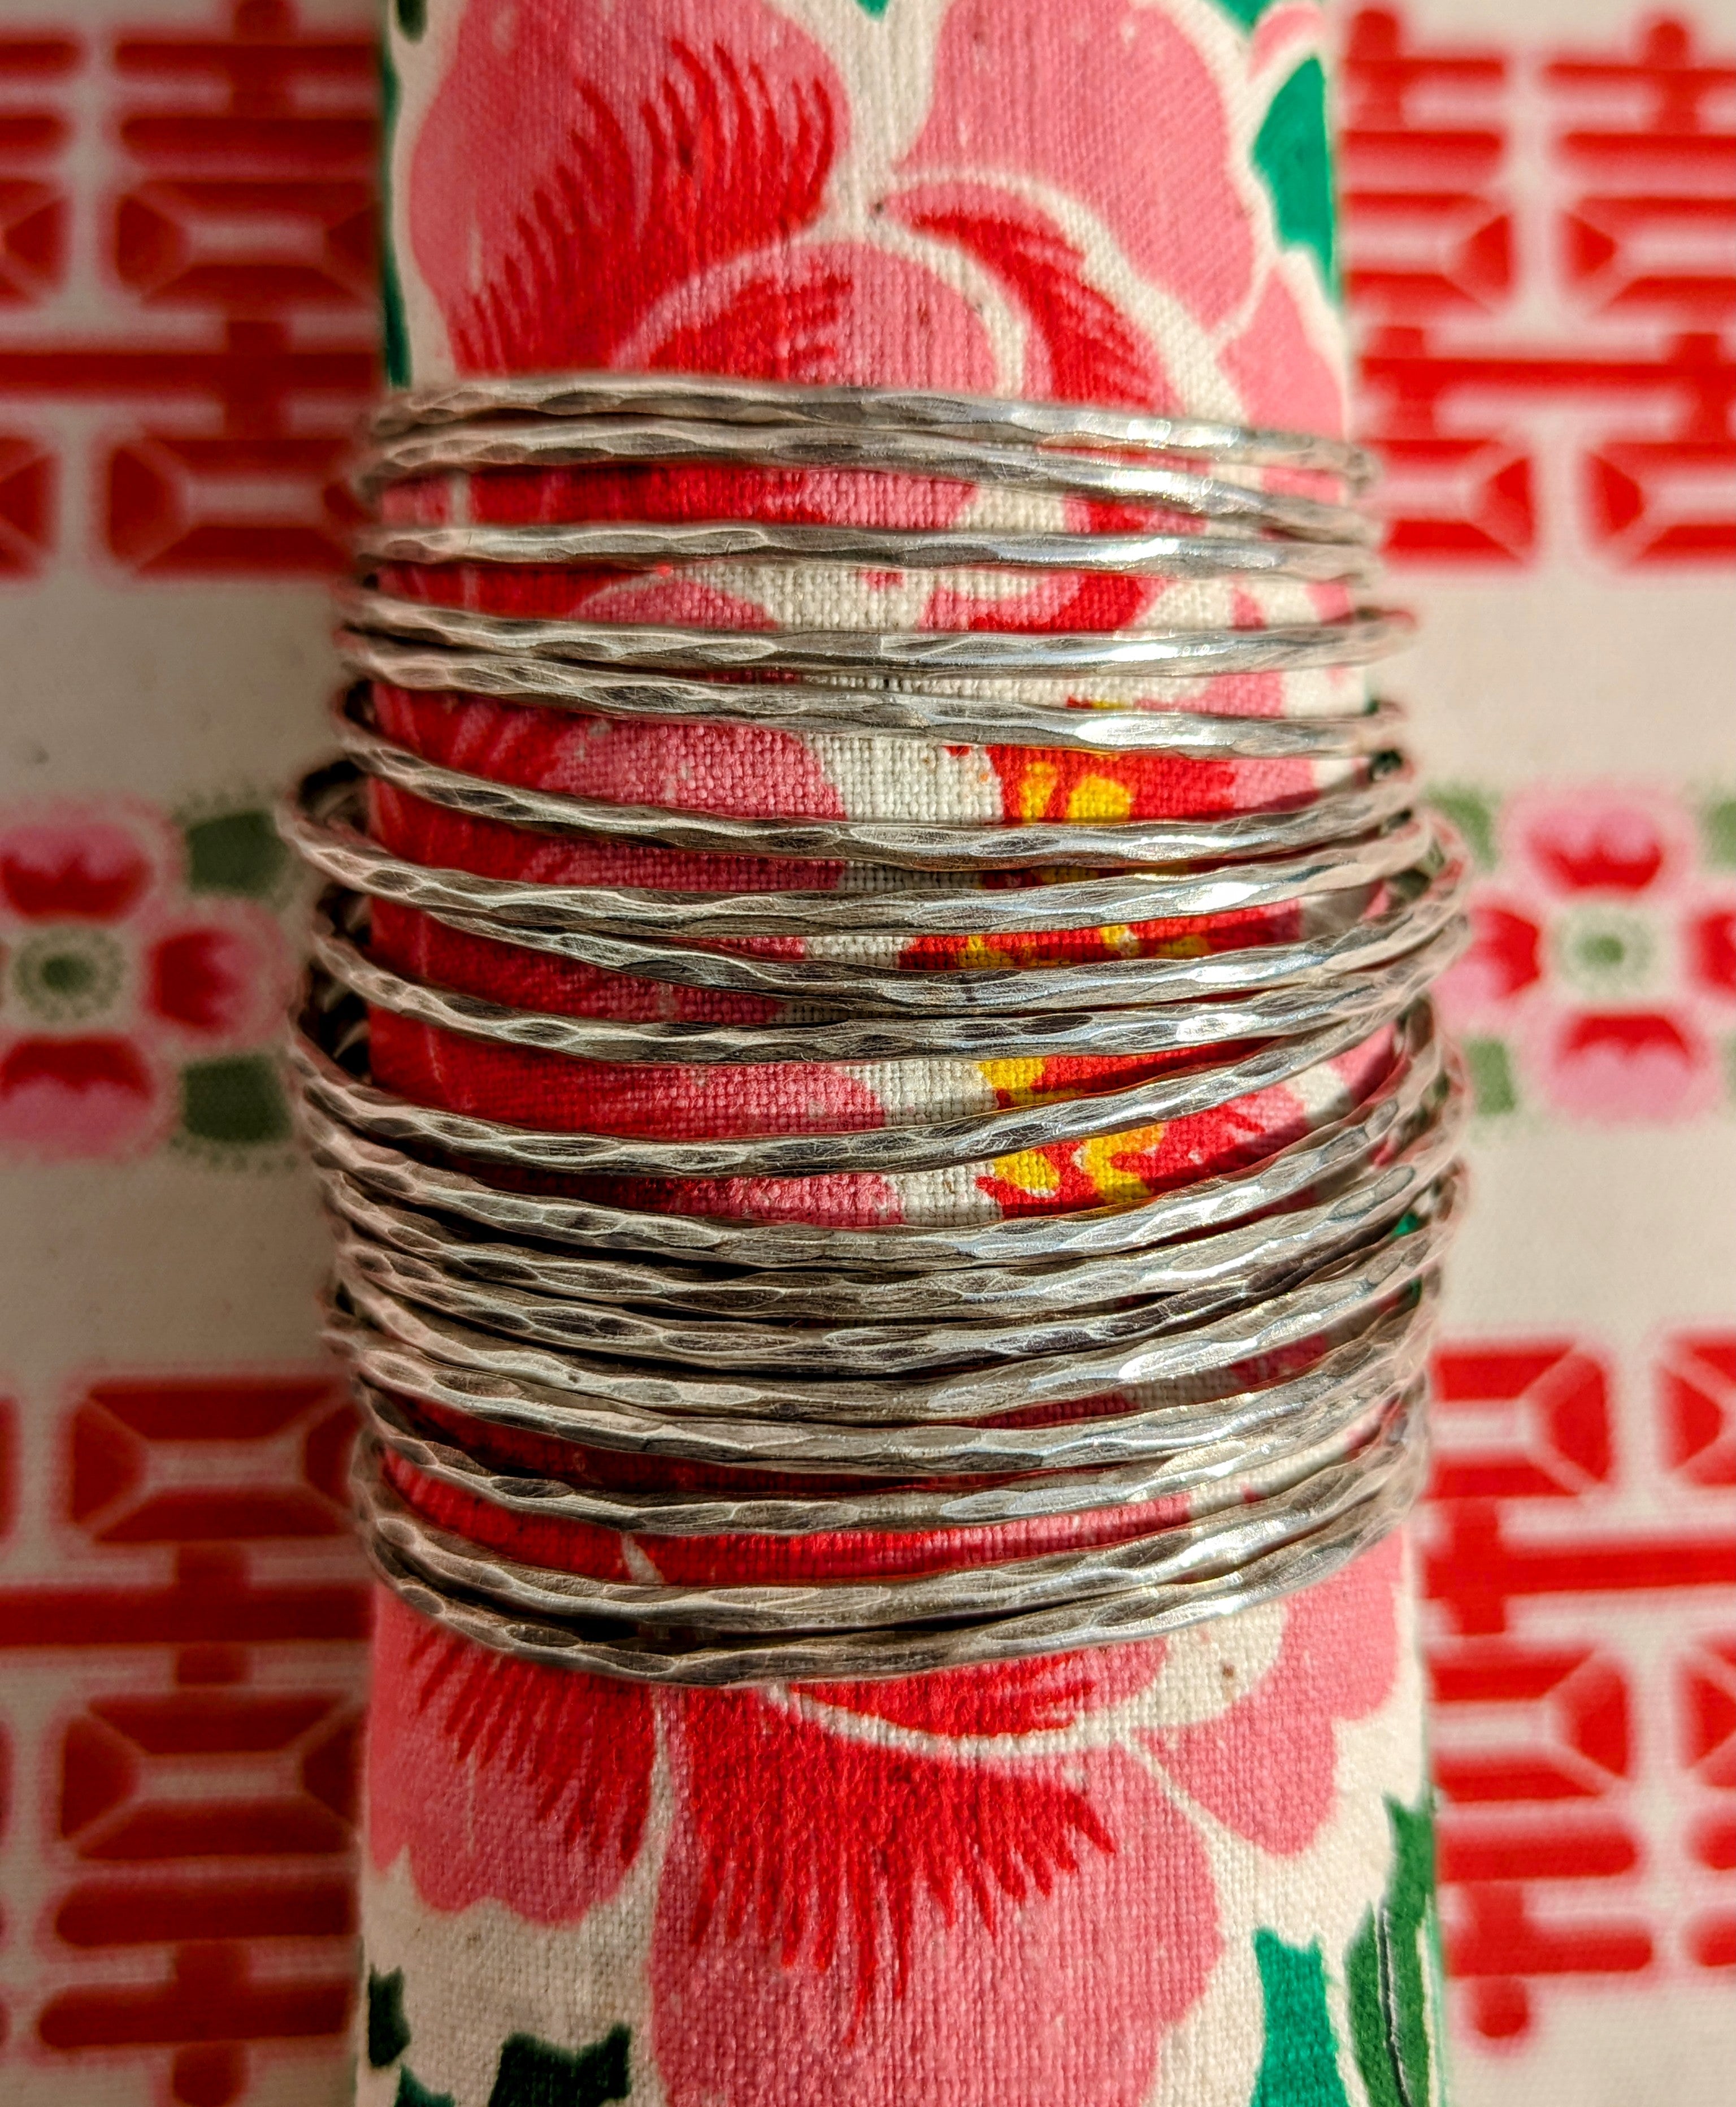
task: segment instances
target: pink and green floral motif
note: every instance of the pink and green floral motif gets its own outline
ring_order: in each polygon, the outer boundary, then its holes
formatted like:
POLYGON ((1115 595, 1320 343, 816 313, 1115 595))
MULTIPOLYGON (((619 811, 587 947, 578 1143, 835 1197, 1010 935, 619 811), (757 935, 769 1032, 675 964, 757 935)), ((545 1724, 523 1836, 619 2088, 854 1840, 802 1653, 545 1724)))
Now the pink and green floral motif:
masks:
POLYGON ((289 945, 268 901, 280 880, 284 857, 264 811, 244 810, 176 823, 138 801, 112 798, 0 810, 0 1156, 47 1161, 137 1157, 173 1139, 218 1147, 254 1146, 286 1137, 286 1111, 267 1046, 281 1016, 291 974, 289 945))
POLYGON ((1736 877, 1720 846, 1719 807, 1698 815, 1680 797, 1643 786, 1587 784, 1532 788, 1500 806, 1473 793, 1449 793, 1440 800, 1476 850, 1485 872, 1472 896, 1473 945, 1439 991, 1448 1019, 1464 1040, 1483 1112, 1538 1107, 1571 1119, 1609 1123, 1674 1121, 1703 1115, 1729 1098, 1731 1036, 1736 1033, 1736 877))
MULTIPOLYGON (((748 2096, 768 2107, 911 2098, 1007 2107, 1049 2098, 1080 2107, 1135 2107, 1151 2096, 1170 2033, 1199 2003, 1227 1952, 1251 1938, 1247 1898, 1224 1890, 1213 1869, 1213 1835, 1233 1836, 1276 1864, 1310 1850, 1338 1813, 1341 1730, 1384 1706, 1400 1678, 1399 1545, 1393 1540, 1285 1606, 1266 1657, 1244 1676, 1226 1661, 1208 1699, 1176 1648, 1159 1642, 881 1683, 662 1694, 483 1652, 381 1596, 367 1795, 370 1855, 378 1872, 406 1871, 423 1912, 579 1933, 648 1862, 653 1871, 641 1966, 650 2001, 642 2042, 671 2107, 724 2100, 756 2046, 779 2045, 748 2096), (1128 1928, 1114 1968, 1101 1966, 1106 1923, 1128 1928)), ((384 1974, 368 2037, 379 2069, 406 2051, 412 2024, 384 1974)), ((438 2094, 451 2084, 433 2042, 410 2053, 418 2084, 438 2094)), ((1359 2055, 1377 2052, 1352 2009, 1348 2031, 1359 2055)))

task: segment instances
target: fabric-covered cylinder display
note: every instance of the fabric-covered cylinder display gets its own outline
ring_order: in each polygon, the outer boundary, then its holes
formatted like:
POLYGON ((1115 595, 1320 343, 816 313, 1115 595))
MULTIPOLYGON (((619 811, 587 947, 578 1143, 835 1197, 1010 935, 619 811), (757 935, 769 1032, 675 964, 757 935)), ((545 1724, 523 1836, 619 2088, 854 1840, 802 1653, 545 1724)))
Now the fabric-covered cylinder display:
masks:
POLYGON ((668 2102, 668 2107, 1421 2107, 1442 2097, 1429 1794, 1400 1510, 1417 1476, 1425 1325, 1455 1205, 1453 1083, 1422 990, 1456 944, 1454 845, 1429 831, 1363 666, 1400 628, 1372 603, 1348 449, 1319 10, 1287 0, 397 0, 388 34, 388 357, 401 399, 375 429, 363 582, 345 601, 349 776, 303 798, 302 845, 350 891, 321 922, 317 962, 334 989, 301 1055, 306 1128, 339 1229, 333 1332, 355 1363, 368 1430, 358 1473, 381 1567, 366 1774, 365 2103, 668 2102), (1110 636, 1129 652, 1056 674, 1038 643, 1110 636), (1203 438, 1115 425, 1128 412, 1212 421, 1203 438), (1019 402, 1078 411, 1025 430, 1019 402))

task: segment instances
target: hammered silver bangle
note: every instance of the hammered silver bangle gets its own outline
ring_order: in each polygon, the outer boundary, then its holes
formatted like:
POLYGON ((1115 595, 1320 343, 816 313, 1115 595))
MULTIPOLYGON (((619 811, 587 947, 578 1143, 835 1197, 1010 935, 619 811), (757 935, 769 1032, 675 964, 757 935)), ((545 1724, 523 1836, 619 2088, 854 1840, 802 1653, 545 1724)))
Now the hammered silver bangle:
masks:
POLYGON ((416 863, 383 849, 343 821, 314 816, 303 796, 284 817, 290 844, 322 875, 343 887, 446 919, 461 916, 493 925, 503 941, 524 943, 572 933, 651 937, 671 944, 766 936, 1002 937, 1235 914, 1260 908, 1297 905, 1397 879, 1445 852, 1443 833, 1430 815, 1414 815, 1352 842, 1184 874, 1134 870, 1114 876, 1002 889, 961 884, 908 886, 739 893, 662 891, 640 887, 543 884, 416 863))
POLYGON ((1245 427, 1227 422, 1082 404, 1028 401, 934 389, 909 390, 776 382, 723 376, 599 371, 469 379, 400 391, 379 405, 368 420, 370 435, 383 439, 503 416, 562 419, 588 416, 699 417, 738 425, 799 424, 925 432, 1038 447, 1071 445, 1137 454, 1197 456, 1254 467, 1286 467, 1327 474, 1359 490, 1375 478, 1373 456, 1353 443, 1318 434, 1245 427))
POLYGON ((1122 1593, 1078 1604, 928 1629, 920 1626, 722 1645, 615 1637, 587 1625, 509 1613, 406 1565, 377 1530, 363 1539, 379 1576, 427 1620, 484 1647, 536 1662, 649 1683, 722 1687, 767 1682, 886 1678, 1154 1638, 1315 1584, 1336 1571, 1397 1525, 1420 1488, 1425 1455, 1417 1442, 1375 1496, 1273 1548, 1220 1541, 1220 1570, 1198 1579, 1165 1584, 1143 1579, 1122 1593))
POLYGON ((1132 1584, 1222 1569, 1231 1543, 1235 1561, 1302 1536, 1380 1494, 1407 1457, 1415 1390, 1384 1409, 1376 1430, 1357 1449, 1325 1453, 1275 1498, 1241 1498, 1146 1534, 1099 1547, 1000 1561, 903 1579, 689 1588, 613 1582, 483 1554, 418 1520, 375 1473, 364 1479, 370 1498, 391 1520, 380 1534, 407 1561, 512 1609, 717 1633, 859 1629, 1021 1613, 1124 1591, 1132 1584))
POLYGON ((359 722, 351 699, 334 713, 339 749, 366 775, 465 817, 549 835, 655 844, 691 851, 864 864, 886 869, 934 872, 1015 869, 1058 865, 1160 867, 1270 856, 1366 836, 1395 820, 1415 803, 1415 783, 1407 766, 1385 769, 1369 780, 1326 789, 1304 806, 1229 815, 1221 820, 958 824, 823 820, 756 820, 634 805, 533 789, 471 774, 433 761, 359 722))
POLYGON ((869 734, 947 743, 1218 758, 1354 759, 1394 749, 1405 722, 1402 709, 1379 702, 1350 714, 1274 718, 1169 707, 1144 709, 1093 698, 1088 705, 1045 706, 1020 694, 985 696, 918 685, 819 685, 796 680, 729 684, 453 648, 437 649, 345 626, 336 632, 339 656, 352 672, 411 693, 460 694, 612 718, 676 724, 735 723, 857 737, 869 734))
POLYGON ((1463 1079, 1441 1044, 1426 989, 1466 941, 1465 852, 1416 798, 1397 709, 1316 684, 1294 717, 1213 708, 1222 676, 1364 667, 1403 644, 1409 618, 1375 602, 1368 456, 1343 441, 1093 407, 666 375, 586 374, 454 382, 394 397, 374 416, 358 490, 551 469, 692 464, 931 478, 981 494, 970 525, 936 529, 801 521, 608 519, 375 521, 357 537, 361 577, 339 594, 339 654, 361 685, 339 705, 339 763, 310 774, 285 808, 285 834, 326 883, 291 1062, 300 1125, 337 1238, 327 1336, 351 1365, 366 1422, 356 1485, 369 1553, 384 1582, 447 1629, 527 1658, 660 1684, 899 1675, 1155 1634, 1310 1584, 1398 1520, 1423 1471, 1424 1371, 1442 1260, 1460 1215, 1463 1079), (665 725, 747 724, 849 738, 1321 766, 1308 798, 1211 817, 1016 823, 783 817, 630 804, 476 775, 384 730, 368 689, 665 725), (373 1077, 368 1018, 567 1063, 718 1070, 919 1063, 938 1091, 997 1059, 1164 1060, 1159 1074, 1056 1086, 1033 1103, 837 1130, 648 1135, 518 1125, 414 1101, 373 1077), (464 572, 796 572, 819 565, 872 573, 1109 575, 1285 588, 1269 606, 1330 610, 1255 627, 742 629, 487 613, 444 600, 464 572), (1345 1102, 1198 1183, 1072 1213, 858 1228, 631 1206, 596 1182, 983 1175, 995 1160, 1140 1132, 1312 1076, 1386 1034, 1385 1065, 1345 1102), (684 1585, 608 1579, 505 1554, 419 1511, 419 1483, 493 1510, 639 1538, 948 1531, 947 1561, 907 1578, 684 1585), (814 883, 765 892, 538 882, 415 860, 358 825, 367 786, 416 811, 511 836, 814 865, 814 883), (558 964, 769 1004, 760 1023, 642 1021, 527 1008, 439 983, 372 939, 373 902, 558 964), (1285 918, 1261 941, 1025 965, 994 961, 1000 941, 1271 913, 1285 918), (1070 1517, 1108 1534, 1092 1546, 1006 1557, 992 1543, 999 1525, 1070 1517), (699 1472, 699 1489, 612 1489, 595 1458, 699 1472), (899 947, 936 937, 983 946, 988 963, 913 971, 899 947), (1079 501, 1151 509, 1151 531, 1082 527, 1079 501), (545 1465, 502 1462, 527 1438, 545 1465), (728 948, 773 937, 800 955, 728 948))
MULTIPOLYGON (((531 1513, 632 1533, 666 1536, 799 1536, 880 1530, 896 1534, 999 1525, 1008 1522, 1084 1515, 1213 1483, 1252 1465, 1273 1462, 1360 1424, 1421 1377, 1435 1290, 1432 1285, 1328 1351, 1303 1374, 1253 1391, 1214 1395, 1209 1404, 1135 1405, 1109 1419, 1057 1420, 991 1447, 1008 1459, 985 1477, 935 1478, 915 1485, 866 1482, 824 1498, 734 1485, 715 1492, 617 1490, 585 1471, 559 1479, 482 1459, 457 1440, 450 1409, 433 1427, 418 1416, 427 1408, 360 1374, 355 1389, 375 1439, 423 1477, 510 1514, 531 1513)), ((347 1350, 361 1342, 352 1321, 334 1314, 330 1322, 347 1350)))
POLYGON ((1394 1059, 1385 1077, 1351 1111, 1257 1159, 1250 1165, 1128 1205, 1067 1214, 1012 1215, 983 1223, 861 1229, 639 1211, 593 1199, 526 1192, 488 1184, 447 1164, 427 1161, 357 1131, 303 1092, 298 1107, 303 1136, 316 1169, 378 1196, 498 1233, 563 1247, 757 1269, 935 1274, 949 1269, 1118 1254, 1206 1231, 1282 1206, 1312 1186, 1357 1171, 1404 1127, 1442 1080, 1442 1052, 1430 1011, 1422 1005, 1399 1025, 1394 1059))

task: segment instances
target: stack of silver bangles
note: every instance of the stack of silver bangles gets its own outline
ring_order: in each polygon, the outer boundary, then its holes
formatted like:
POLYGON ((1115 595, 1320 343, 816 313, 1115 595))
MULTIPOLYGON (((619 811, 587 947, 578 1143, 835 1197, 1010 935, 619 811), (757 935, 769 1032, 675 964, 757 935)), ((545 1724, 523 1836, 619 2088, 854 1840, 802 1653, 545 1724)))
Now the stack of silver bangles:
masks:
POLYGON ((1369 465, 1344 443, 1130 412, 942 394, 602 374, 454 384, 397 396, 376 416, 359 487, 510 470, 680 465, 927 478, 1019 497, 1010 516, 1079 519, 1082 500, 1152 514, 1152 531, 715 522, 370 526, 338 640, 357 684, 337 712, 343 758, 303 780, 282 824, 325 884, 292 1057, 303 1130, 338 1237, 328 1328, 352 1367, 365 1422, 356 1482, 370 1553, 388 1585, 447 1629, 522 1657, 658 1683, 885 1677, 1151 1637, 1312 1584, 1391 1529, 1420 1487, 1429 1332, 1459 1194, 1462 1091, 1425 992, 1462 942, 1463 852, 1416 797, 1390 705, 1277 717, 1214 712, 1204 676, 1362 665, 1402 641, 1404 618, 1363 603, 1375 532, 1356 501, 1369 465), (970 746, 1327 764, 1308 802, 1214 817, 1019 824, 739 817, 523 788, 436 762, 383 735, 369 684, 660 725, 749 725, 970 746), (724 564, 951 573, 1098 573, 1339 587, 1349 613, 1277 627, 1082 631, 720 628, 495 615, 395 595, 367 580, 380 566, 575 566, 627 572, 724 564), (611 1064, 752 1064, 1173 1055, 1143 1080, 926 1122, 699 1139, 534 1129, 410 1102, 370 1080, 370 1012, 491 1045, 611 1064), (1346 1102, 1249 1161, 1123 1205, 937 1225, 862 1227, 629 1207, 597 1180, 795 1179, 968 1168, 1211 1112, 1364 1048, 1388 1031, 1391 1056, 1346 1102), (408 861, 363 830, 368 783, 528 835, 842 865, 839 882, 753 892, 535 883, 408 861), (370 952, 370 903, 407 907, 455 932, 634 980, 779 1004, 767 1022, 644 1022, 535 1012, 407 977, 370 952), (1294 909, 1269 941, 917 970, 889 959, 886 941, 1060 932, 1294 909), (653 1539, 828 1539, 904 1538, 879 1577, 675 1584, 639 1548, 653 1539), (513 1529, 552 1522, 612 1534, 626 1554, 606 1579, 506 1552, 513 1529), (407 1485, 500 1520, 491 1547, 428 1518, 407 1485), (1195 684, 1181 709, 1151 702, 1173 679, 1195 684))

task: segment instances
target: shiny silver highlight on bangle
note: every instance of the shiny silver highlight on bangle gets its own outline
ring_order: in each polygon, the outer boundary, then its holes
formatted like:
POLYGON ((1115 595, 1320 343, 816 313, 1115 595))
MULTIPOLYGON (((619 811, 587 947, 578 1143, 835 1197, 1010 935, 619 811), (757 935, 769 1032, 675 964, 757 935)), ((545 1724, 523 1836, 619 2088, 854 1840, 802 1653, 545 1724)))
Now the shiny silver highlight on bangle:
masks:
POLYGON ((385 1584, 448 1631, 531 1660, 664 1685, 899 1676, 1155 1636, 1315 1583, 1400 1521, 1424 1471, 1426 1363, 1442 1259, 1460 1212, 1464 1085, 1427 994, 1465 941, 1465 852, 1417 798, 1397 712, 1340 677, 1402 645, 1409 618, 1375 603, 1369 457, 1343 441, 1125 411, 953 394, 602 373, 455 382, 394 396, 374 416, 357 489, 438 485, 437 519, 372 522, 339 604, 339 758, 297 785, 280 822, 324 886, 289 1059, 301 1130, 335 1235, 326 1335, 350 1365, 364 1422, 353 1476, 365 1543, 385 1584), (1213 815, 1034 820, 774 816, 621 801, 505 779, 418 748, 406 695, 647 725, 763 726, 805 737, 1310 769, 1312 793, 1213 815), (726 627, 482 612, 461 581, 554 572, 599 575, 793 576, 1001 576, 1003 591, 1070 573, 1167 581, 1191 613, 1264 591, 1282 620, 1092 630, 726 627), (550 1067, 557 1103, 582 1107, 585 1064, 721 1092, 832 1069, 890 1107, 880 1123, 808 1127, 730 1115, 700 1134, 536 1125, 415 1100, 375 1076, 388 1024, 433 1049, 550 1067), (751 519, 491 521, 478 496, 500 474, 687 465, 934 480, 977 492, 967 524, 938 528, 751 519), (1296 1112, 1212 1175, 1065 1211, 957 1211, 1011 1163, 1069 1165, 1287 1088, 1296 1112), (756 1213, 757 1180, 890 1179, 912 1219, 852 1227, 756 1213), (715 888, 511 876, 626 849, 722 863, 715 888), (511 947, 547 1006, 452 985, 406 957, 460 959, 477 941, 511 947), (512 843, 505 859, 422 862, 367 831, 370 796, 452 842, 512 843), (1300 714, 1246 715, 1245 676, 1305 675, 1300 714), (766 1546, 823 1539, 828 1576, 790 1579, 766 1546), (743 1022, 681 1016, 678 991, 757 1004, 743 1022), (984 1063, 1067 1063, 1026 1099, 984 1063), (705 1584, 667 1577, 675 1544, 710 1539, 705 1584), (410 955, 374 926, 384 910, 439 941, 410 955), (620 1015, 585 995, 599 973, 639 987, 620 1015), (1251 917, 1231 947, 1213 949, 1213 917, 1251 917), (740 884, 754 859, 777 867, 774 890, 740 884))

